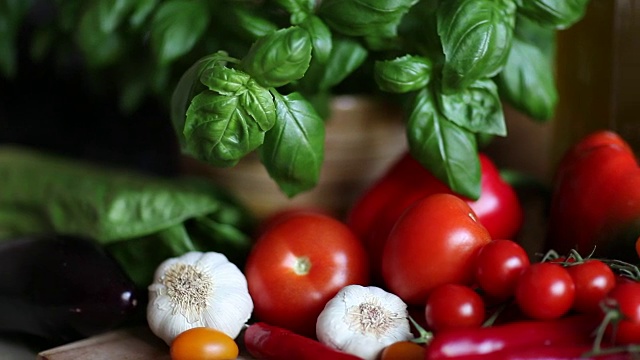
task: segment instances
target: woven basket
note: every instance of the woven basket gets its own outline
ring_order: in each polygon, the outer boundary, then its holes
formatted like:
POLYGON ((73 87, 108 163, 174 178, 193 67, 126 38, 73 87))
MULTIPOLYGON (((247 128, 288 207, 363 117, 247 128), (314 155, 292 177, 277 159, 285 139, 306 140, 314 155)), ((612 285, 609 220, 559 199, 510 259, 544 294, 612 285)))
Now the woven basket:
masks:
POLYGON ((406 149, 406 139, 401 110, 396 106, 377 99, 355 96, 335 96, 331 102, 331 116, 326 122, 325 154, 318 184, 311 190, 291 198, 283 194, 269 175, 254 153, 247 156, 232 168, 218 168, 207 165, 188 157, 183 158, 184 169, 188 173, 207 176, 215 182, 227 188, 249 207, 259 219, 267 217, 276 211, 291 208, 314 208, 339 217, 343 216, 359 195, 399 157, 406 149))

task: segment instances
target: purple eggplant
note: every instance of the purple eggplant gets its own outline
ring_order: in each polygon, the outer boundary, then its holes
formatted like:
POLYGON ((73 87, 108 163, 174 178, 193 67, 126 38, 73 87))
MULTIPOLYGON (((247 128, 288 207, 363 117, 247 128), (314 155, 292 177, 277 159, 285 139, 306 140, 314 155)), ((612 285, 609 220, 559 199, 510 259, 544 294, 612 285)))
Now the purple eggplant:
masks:
POLYGON ((84 338, 110 330, 124 323, 136 313, 139 301, 135 285, 115 260, 96 243, 88 239, 73 236, 47 235, 4 240, 0 244, 0 332, 32 335, 51 344, 60 344, 84 338))

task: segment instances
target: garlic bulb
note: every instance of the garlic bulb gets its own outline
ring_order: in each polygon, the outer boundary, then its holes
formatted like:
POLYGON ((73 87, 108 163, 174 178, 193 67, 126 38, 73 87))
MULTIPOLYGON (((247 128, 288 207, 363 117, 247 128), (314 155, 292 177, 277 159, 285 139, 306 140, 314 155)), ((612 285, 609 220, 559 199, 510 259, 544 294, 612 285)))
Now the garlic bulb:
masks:
POLYGON ((316 328, 316 334, 319 341, 331 347, 360 357, 364 359, 376 359, 385 347, 397 341, 408 340, 413 338, 408 317, 407 305, 396 295, 374 286, 348 285, 339 291, 327 304, 317 319, 316 328))
POLYGON ((210 327, 223 332, 235 339, 253 311, 253 303, 248 291, 247 281, 243 273, 222 254, 214 252, 189 252, 179 257, 167 259, 156 268, 153 284, 149 285, 149 301, 147 307, 147 321, 152 332, 170 345, 174 338, 182 332, 194 327, 210 327))

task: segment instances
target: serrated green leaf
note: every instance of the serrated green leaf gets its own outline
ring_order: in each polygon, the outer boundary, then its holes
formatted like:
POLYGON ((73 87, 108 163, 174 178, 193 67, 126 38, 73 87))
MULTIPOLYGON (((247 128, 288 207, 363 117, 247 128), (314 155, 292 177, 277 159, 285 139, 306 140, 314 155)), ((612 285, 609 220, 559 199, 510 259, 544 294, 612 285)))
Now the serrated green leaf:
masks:
POLYGON ((264 143, 258 150, 261 160, 272 179, 274 179, 283 193, 290 197, 313 188, 318 182, 321 168, 324 157, 324 143, 325 135, 324 122, 311 105, 298 92, 283 96, 273 90, 273 95, 276 103, 277 121, 273 128, 266 133, 264 143))
POLYGON ((477 199, 480 195, 480 185, 481 173, 479 160, 477 154, 477 146, 474 134, 450 121, 438 110, 437 102, 427 87, 416 93, 416 95, 410 109, 407 125, 407 135, 410 152, 423 166, 429 170, 439 179, 449 186, 454 192, 472 199, 477 199))
POLYGON ((491 79, 482 79, 476 81, 463 90, 452 94, 440 94, 439 99, 440 110, 446 118, 460 126, 474 133, 484 133, 501 136, 506 136, 507 132, 501 101, 496 84, 491 79))
POLYGON ((239 96, 225 96, 209 90, 205 90, 194 97, 188 109, 184 129, 184 136, 186 144, 186 151, 195 157, 216 166, 226 167, 235 165, 241 158, 261 145, 264 139, 264 133, 241 105, 239 96))
POLYGON ((208 8, 205 2, 200 0, 169 0, 161 4, 155 13, 151 25, 151 30, 150 34, 151 46, 159 63, 162 64, 167 64, 174 61, 191 50, 199 39, 201 38, 209 23, 209 19, 208 8))
POLYGON ((589 0, 518 0, 518 11, 523 15, 535 21, 544 26, 552 27, 558 29, 565 29, 573 25, 584 16, 589 0))
POLYGON ((202 71, 201 79, 199 80, 211 90, 215 91, 223 95, 236 95, 241 92, 246 90, 246 85, 251 79, 250 75, 242 71, 231 68, 221 65, 217 65, 213 66, 210 66, 206 69, 202 71))
POLYGON ((443 68, 442 83, 445 92, 454 92, 464 88, 479 79, 493 76, 501 70, 505 63, 509 53, 515 20, 515 4, 506 1, 484 0, 449 0, 440 3, 438 10, 438 33, 441 39, 445 60, 443 68))
POLYGON ((403 17, 418 0, 324 0, 320 4, 317 14, 333 29, 343 34, 351 36, 376 37, 395 37, 397 34, 397 29, 403 17))
POLYGON ((314 59, 321 63, 326 63, 331 54, 332 46, 332 35, 330 30, 318 16, 308 16, 304 21, 300 23, 300 27, 308 31, 310 35, 313 46, 313 53, 314 59))
POLYGON ((257 123, 261 131, 267 131, 272 128, 276 120, 276 112, 275 103, 270 92, 252 79, 246 84, 246 89, 240 96, 240 104, 254 121, 257 123))
POLYGON ((375 80, 381 90, 396 93, 404 93, 417 90, 423 88, 428 84, 431 77, 432 67, 432 62, 426 57, 406 55, 392 60, 382 61, 375 62, 374 74, 375 80))
POLYGON ((278 30, 261 38, 252 45, 248 53, 242 60, 242 69, 252 76, 258 83, 265 87, 280 87, 303 77, 310 64, 312 47, 311 39, 307 31, 297 26, 278 30))

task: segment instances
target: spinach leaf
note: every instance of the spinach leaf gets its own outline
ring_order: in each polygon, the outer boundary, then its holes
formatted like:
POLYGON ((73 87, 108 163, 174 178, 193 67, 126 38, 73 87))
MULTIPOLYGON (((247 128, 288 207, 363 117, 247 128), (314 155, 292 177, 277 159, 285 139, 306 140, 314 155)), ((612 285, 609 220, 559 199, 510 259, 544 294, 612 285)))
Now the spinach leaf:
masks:
POLYGON ((300 27, 294 26, 265 35, 253 44, 246 55, 242 60, 241 68, 264 87, 277 87, 285 85, 304 76, 311 60, 312 42, 308 32, 300 27))
POLYGON ((282 192, 290 198, 317 185, 324 156, 324 147, 325 131, 323 119, 316 112, 313 106, 300 94, 296 92, 284 96, 272 90, 273 96, 276 103, 277 121, 273 128, 266 133, 264 143, 258 150, 261 162, 263 163, 269 174, 277 183, 282 192))
POLYGON ((77 235, 93 239, 112 253, 138 285, 147 286, 154 270, 161 261, 191 250, 224 252, 227 257, 240 261, 247 255, 250 244, 250 235, 256 220, 241 203, 223 189, 206 180, 188 177, 162 178, 126 170, 101 166, 28 149, 6 146, 0 149, 0 186, 5 190, 0 193, 0 241, 22 236, 53 233, 77 235), (205 223, 208 231, 193 231, 195 223, 205 223))
POLYGON ((250 108, 245 106, 246 102, 239 95, 223 95, 210 90, 205 90, 194 97, 187 111, 186 119, 184 127, 184 133, 186 145, 186 152, 198 159, 205 161, 215 166, 226 167, 233 166, 243 157, 260 146, 264 139, 264 132, 248 111, 261 111, 252 104, 250 108))
POLYGON ((555 31, 532 24, 523 17, 519 17, 511 51, 504 69, 495 79, 502 97, 515 108, 534 119, 543 121, 551 119, 554 114, 558 99, 558 95, 555 83, 554 72, 553 44, 555 43, 555 31))
POLYGON ((375 70, 374 74, 376 82, 381 90, 396 93, 404 93, 417 90, 426 86, 431 78, 432 64, 429 58, 418 56, 407 55, 402 57, 391 60, 383 61, 377 61, 375 64, 375 70))
POLYGON ((484 133, 502 136, 506 136, 507 131, 500 98, 496 84, 490 79, 482 79, 476 81, 463 90, 452 94, 447 94, 441 93, 439 97, 439 103, 441 111, 446 118, 460 126, 474 133, 484 133))
POLYGON ((439 179, 449 186, 454 192, 472 199, 477 199, 480 195, 480 184, 481 174, 475 135, 469 131, 448 120, 438 108, 437 101, 430 88, 424 88, 416 93, 408 112, 409 116, 407 122, 407 135, 410 152, 423 166, 429 170, 439 179))
POLYGON ((565 29, 573 25, 584 16, 589 0, 517 0, 518 4, 518 12, 544 26, 559 29, 565 29))
POLYGON ((438 11, 438 18, 437 29, 441 39, 445 60, 442 77, 443 90, 448 93, 454 92, 465 88, 479 79, 496 75, 503 67, 507 59, 511 45, 515 20, 515 5, 512 0, 450 0, 441 2, 438 11))
POLYGON ((352 36, 375 37, 395 37, 397 33, 397 28, 401 21, 403 16, 419 0, 325 0, 321 2, 317 13, 331 28, 343 34, 352 36))
POLYGON ((190 51, 196 43, 203 35, 209 23, 209 17, 208 8, 204 0, 168 0, 160 5, 154 14, 153 20, 150 25, 150 43, 159 64, 169 64, 190 51))

